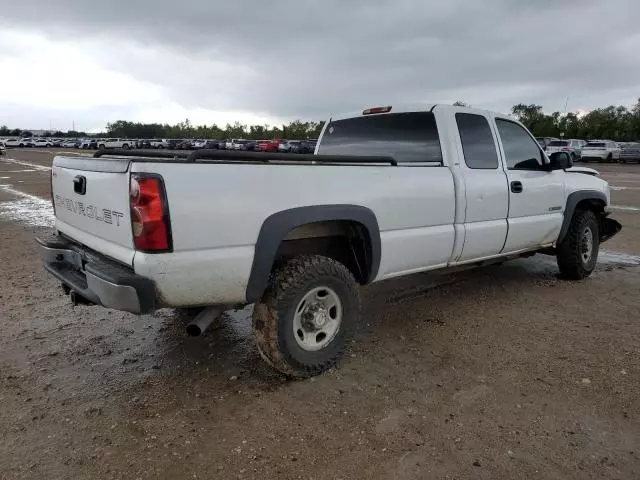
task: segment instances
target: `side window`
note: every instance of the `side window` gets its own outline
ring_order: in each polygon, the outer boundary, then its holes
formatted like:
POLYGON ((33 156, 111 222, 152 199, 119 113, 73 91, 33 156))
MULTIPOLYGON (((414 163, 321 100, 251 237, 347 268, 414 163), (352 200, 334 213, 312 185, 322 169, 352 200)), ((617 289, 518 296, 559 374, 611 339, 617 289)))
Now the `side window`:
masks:
POLYGON ((496 119, 497 128, 500 136, 505 154, 508 169, 531 170, 539 170, 542 164, 542 155, 539 146, 521 126, 511 121, 500 119, 496 119))
POLYGON ((474 114, 458 113, 455 116, 462 144, 465 162, 468 167, 474 169, 498 169, 498 158, 492 133, 488 121, 484 116, 474 114))

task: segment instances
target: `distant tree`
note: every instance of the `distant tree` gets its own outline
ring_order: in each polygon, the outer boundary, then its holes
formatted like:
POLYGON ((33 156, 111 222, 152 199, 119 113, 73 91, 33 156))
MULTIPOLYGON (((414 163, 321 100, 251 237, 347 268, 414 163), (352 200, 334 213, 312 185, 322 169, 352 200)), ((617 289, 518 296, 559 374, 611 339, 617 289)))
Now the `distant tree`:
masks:
POLYGON ((11 131, 7 126, 3 125, 0 128, 0 136, 7 136, 11 135, 11 131))
POLYGON ((33 133, 30 131, 22 131, 21 135, 24 137, 28 138, 33 137, 33 133))

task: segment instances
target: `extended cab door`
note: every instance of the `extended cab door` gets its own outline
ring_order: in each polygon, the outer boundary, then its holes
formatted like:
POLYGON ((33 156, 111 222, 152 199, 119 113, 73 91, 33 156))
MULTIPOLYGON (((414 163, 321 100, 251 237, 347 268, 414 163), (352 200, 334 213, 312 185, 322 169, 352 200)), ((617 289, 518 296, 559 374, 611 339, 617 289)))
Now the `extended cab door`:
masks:
POLYGON ((458 133, 458 149, 462 158, 457 173, 463 178, 466 204, 463 228, 464 240, 462 251, 456 262, 464 262, 498 255, 503 249, 507 235, 507 222, 509 195, 507 177, 498 156, 497 141, 490 125, 490 118, 480 112, 469 112, 459 111, 454 115, 458 133))
POLYGON ((500 142, 504 165, 509 185, 508 232, 503 254, 552 244, 557 239, 562 223, 565 204, 564 181, 564 170, 548 171, 544 170, 545 157, 538 143, 524 127, 509 119, 496 117, 495 121, 500 142))

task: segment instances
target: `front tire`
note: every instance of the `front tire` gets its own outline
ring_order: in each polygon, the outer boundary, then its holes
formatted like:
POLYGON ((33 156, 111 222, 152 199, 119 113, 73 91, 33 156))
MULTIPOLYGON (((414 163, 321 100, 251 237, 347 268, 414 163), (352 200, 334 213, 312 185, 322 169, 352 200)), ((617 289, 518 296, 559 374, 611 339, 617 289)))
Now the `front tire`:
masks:
POLYGON ((342 264, 330 258, 316 255, 293 258, 275 271, 270 284, 260 300, 254 307, 253 326, 258 349, 263 359, 275 369, 291 377, 304 378, 319 374, 333 366, 341 357, 353 332, 353 328, 360 318, 361 310, 358 284, 350 271, 342 264))
POLYGON ((123 150, 127 150, 129 149, 129 145, 127 144, 123 144, 122 147, 123 150))
POLYGON ((579 280, 588 277, 593 271, 596 265, 600 241, 598 220, 594 212, 587 210, 585 211, 576 211, 572 219, 567 233, 557 250, 557 263, 562 275, 568 279, 579 280))

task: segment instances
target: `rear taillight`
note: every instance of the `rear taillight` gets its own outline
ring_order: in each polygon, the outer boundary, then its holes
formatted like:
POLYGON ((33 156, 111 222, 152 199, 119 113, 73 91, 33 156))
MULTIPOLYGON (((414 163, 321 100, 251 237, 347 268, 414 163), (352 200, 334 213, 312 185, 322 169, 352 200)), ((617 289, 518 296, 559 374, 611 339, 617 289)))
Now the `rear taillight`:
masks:
POLYGON ((135 248, 141 251, 156 253, 172 251, 172 243, 167 199, 162 177, 155 174, 136 174, 131 176, 130 187, 130 205, 132 230, 135 248))

